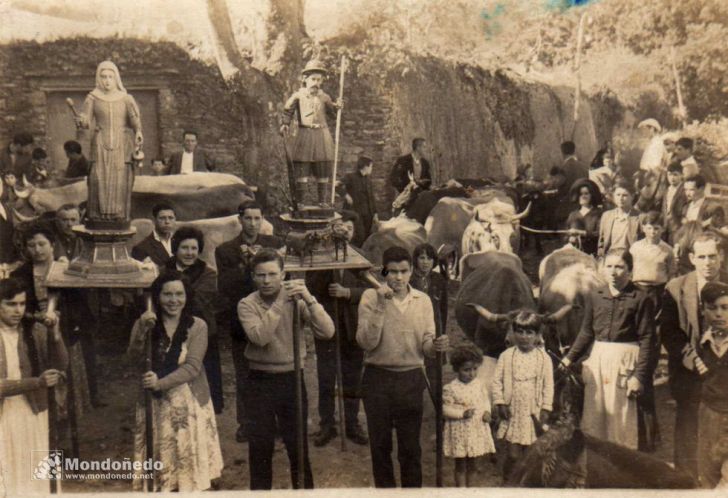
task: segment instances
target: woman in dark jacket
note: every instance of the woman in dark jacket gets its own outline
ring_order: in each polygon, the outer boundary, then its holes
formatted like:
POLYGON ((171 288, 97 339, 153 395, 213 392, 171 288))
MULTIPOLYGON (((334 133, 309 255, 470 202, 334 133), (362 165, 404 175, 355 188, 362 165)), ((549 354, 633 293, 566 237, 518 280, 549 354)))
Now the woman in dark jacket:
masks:
POLYGON ((204 247, 204 236, 201 231, 193 227, 182 227, 175 232, 171 239, 172 256, 165 265, 165 270, 177 270, 187 277, 193 291, 193 297, 191 305, 191 311, 193 315, 203 319, 207 323, 208 333, 208 345, 204 363, 215 413, 221 413, 224 407, 222 385, 222 377, 215 314, 215 308, 217 300, 217 272, 199 257, 204 247))
POLYGON ((596 184, 588 179, 581 179, 574 183, 570 191, 570 198, 572 203, 577 203, 579 207, 569 214, 566 225, 571 226, 577 220, 582 220, 584 224, 587 234, 581 239, 582 247, 582 251, 593 256, 597 255, 599 232, 599 225, 602 213, 598 207, 602 202, 602 196, 596 184))
MULTIPOLYGON (((414 250, 413 255, 414 268, 410 283, 412 287, 425 293, 431 298, 435 320, 437 336, 445 333, 447 320, 448 306, 448 290, 446 277, 433 271, 437 258, 435 250, 430 244, 419 244, 414 250)), ((428 377, 432 386, 436 386, 434 382, 436 376, 435 371, 436 361, 427 357, 425 361, 428 377)))

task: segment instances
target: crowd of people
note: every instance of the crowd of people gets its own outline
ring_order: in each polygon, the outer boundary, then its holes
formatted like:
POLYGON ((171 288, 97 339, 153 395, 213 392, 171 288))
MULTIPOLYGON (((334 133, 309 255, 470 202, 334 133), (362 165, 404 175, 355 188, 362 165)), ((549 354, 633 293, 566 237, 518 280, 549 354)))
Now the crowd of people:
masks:
MULTIPOLYGON (((239 205, 240 234, 215 248, 215 268, 201 258, 206 238, 195 228, 177 226, 175 208, 162 202, 152 208, 153 232, 132 249, 132 257, 160 271, 151 289, 152 308, 140 311, 130 333, 127 357, 139 384, 133 459, 156 458, 164 464, 153 480, 157 490, 190 491, 214 488, 224 467, 216 418, 225 408, 221 367, 221 332, 229 333, 235 374, 237 441, 248 444, 250 489, 271 489, 275 439, 281 436, 289 458, 292 487, 314 488, 307 434, 299 442, 295 400, 300 378, 305 429, 309 412, 305 382, 295 369, 294 350, 307 359, 306 340, 293 344, 294 317, 300 316, 313 334, 317 368, 319 431, 313 435, 314 447, 325 446, 338 436, 369 448, 375 486, 396 487, 392 437, 396 434, 400 485, 419 488, 423 481, 421 438, 425 391, 440 385, 439 367, 446 356, 455 378, 442 388, 443 452, 455 461, 455 484, 474 485, 477 458, 496 453, 505 477, 554 419, 554 376, 580 366, 585 391, 581 428, 586 434, 636 450, 652 452, 659 442, 653 379, 662 346, 667 352, 671 391, 676 403, 674 464, 705 487, 728 486, 728 276, 723 271, 723 209, 705 198, 706 179, 691 154, 692 142, 680 137, 672 150, 653 119, 642 127, 656 134, 645 151, 643 169, 665 177, 664 196, 643 212, 637 211, 635 186, 621 174, 618 155, 608 146, 599 153, 591 171, 578 160, 573 142, 561 145, 565 163, 552 169, 546 182, 536 179, 531 167, 518 181, 527 191, 558 192, 571 197, 573 211, 564 218, 570 246, 598 259, 605 285, 589 294, 580 331, 562 359, 555 363, 543 347, 546 318, 530 309, 511 310, 509 344, 499 358, 492 379, 482 374, 483 353, 472 343, 451 341, 446 332, 448 309, 448 276, 439 272, 437 252, 427 243, 411 252, 397 245, 385 249, 381 261, 383 282, 374 288, 355 271, 308 273, 305 279, 287 278, 280 236, 262 234, 263 208, 252 200, 239 205), (336 420, 337 346, 340 353, 346 434, 338 434, 336 420), (153 393, 154 449, 146 448, 145 391, 153 393), (146 338, 151 337, 151 367, 142 361, 146 338), (686 226, 700 228, 691 240, 682 236, 686 226), (358 416, 363 406, 366 430, 358 416)), ((75 258, 80 248, 72 228, 82 220, 82 208, 70 204, 59 208, 50 227, 40 224, 22 232, 23 263, 0 283, 0 480, 10 493, 48 484, 30 480, 28 450, 48 436, 48 388, 66 385, 71 394, 63 401, 55 388, 49 401, 66 410, 69 424, 86 409, 104 407, 96 382, 95 339, 99 324, 99 292, 65 291, 53 306, 45 282, 52 261, 75 258)), ((378 218, 371 181, 373 159, 361 156, 354 171, 342 180, 344 207, 337 223, 351 244, 358 247, 375 228, 378 218)), ((431 167, 425 156, 424 139, 414 139, 412 153, 397 159, 390 176, 401 209, 432 185, 431 167)), ((12 178, 32 182, 41 176, 41 154, 32 151, 32 138, 19 133, 3 156, 5 188, 13 192, 12 178)), ((171 157, 170 174, 215 169, 209 158, 195 154, 196 133, 184 132, 184 151, 171 157)), ((76 141, 65 144, 71 171, 86 175, 88 166, 76 141)), ((4 248, 4 263, 17 262, 19 254, 4 248)), ((134 481, 135 489, 142 489, 142 475, 134 481)))

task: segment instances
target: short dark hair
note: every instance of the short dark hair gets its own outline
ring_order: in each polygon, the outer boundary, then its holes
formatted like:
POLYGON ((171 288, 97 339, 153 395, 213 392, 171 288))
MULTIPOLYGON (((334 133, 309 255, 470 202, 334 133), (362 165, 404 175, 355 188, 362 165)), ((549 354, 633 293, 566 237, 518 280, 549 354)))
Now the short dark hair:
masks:
POLYGON ((634 192, 633 187, 626 179, 621 178, 616 181, 612 187, 611 192, 614 193, 618 189, 623 189, 627 191, 630 195, 634 196, 634 192))
POLYGON ((253 200, 248 200, 240 204, 238 208, 238 213, 241 217, 244 215, 246 210, 251 209, 256 209, 262 211, 262 207, 257 201, 253 200))
POLYGON ((467 362, 472 362, 480 365, 483 361, 483 353, 474 343, 466 342, 455 347, 450 354, 450 363, 454 371, 456 372, 467 362))
POLYGON ((56 238, 52 230, 43 224, 36 224, 25 230, 22 234, 22 243, 25 247, 29 241, 36 235, 43 235, 52 245, 56 243, 56 238))
POLYGON ((543 317, 532 309, 522 308, 511 313, 512 317, 512 324, 514 328, 534 330, 539 333, 543 322, 543 317))
POLYGON ((194 135, 196 139, 197 137, 198 139, 198 132, 195 130, 189 129, 187 129, 183 131, 182 137, 184 140, 184 137, 188 134, 194 135))
POLYGON ((373 159, 369 157, 365 156, 360 156, 357 161, 357 170, 361 170, 373 163, 373 159))
POLYGON ((30 145, 34 143, 34 139, 31 133, 25 132, 20 132, 15 134, 13 138, 13 143, 20 146, 30 145))
POLYGON ((701 302, 704 306, 708 304, 712 304, 716 302, 720 297, 728 296, 728 285, 724 283, 720 282, 707 282, 704 286, 700 293, 701 302))
POLYGON ((579 230, 586 231, 586 224, 583 218, 579 218, 575 217, 570 220, 567 220, 567 229, 579 230))
POLYGON ((81 154, 82 152, 82 147, 80 143, 76 141, 72 140, 69 140, 64 143, 63 147, 66 152, 70 153, 74 153, 81 154))
POLYGON ((154 205, 152 209, 152 214, 155 219, 161 211, 166 210, 170 210, 173 212, 175 212, 174 208, 169 204, 167 203, 159 203, 155 205, 154 205))
POLYGON ((80 210, 79 206, 73 203, 66 203, 59 207, 56 211, 56 213, 63 211, 76 210, 78 210, 80 215, 80 210))
POLYGON ((699 174, 698 174, 685 178, 684 183, 693 182, 697 188, 704 188, 706 185, 706 181, 705 177, 699 174))
POLYGON ((409 263, 410 267, 412 267, 412 259, 410 253, 404 247, 398 246, 393 246, 386 249, 383 253, 382 258, 382 262, 383 270, 386 270, 389 263, 396 263, 400 262, 405 261, 409 263))
POLYGON ((194 293, 192 286, 187 276, 175 269, 165 269, 160 274, 153 282, 150 289, 153 304, 157 313, 161 312, 159 297, 165 284, 175 281, 181 281, 185 290, 186 298, 186 302, 182 312, 184 314, 190 313, 194 293))
POLYGON ((662 216, 660 212, 655 210, 652 210, 647 212, 640 215, 640 225, 650 225, 664 227, 664 224, 662 216))
POLYGON ((694 146, 694 142, 693 139, 686 137, 682 137, 675 142, 676 146, 680 146, 685 149, 692 150, 694 146))
POLYGON ((710 242, 711 241, 715 243, 718 251, 722 252, 723 250, 722 242, 718 235, 711 232, 702 232, 695 237, 692 242, 689 248, 689 253, 694 253, 696 243, 710 242))
POLYGON ((204 248, 204 234, 197 228, 189 226, 184 226, 175 231, 171 239, 172 254, 175 255, 180 245, 184 240, 193 239, 197 240, 199 252, 202 252, 204 248))
POLYGON ((40 148, 35 148, 32 152, 32 159, 35 160, 40 160, 45 159, 48 157, 46 152, 44 149, 40 148))
POLYGON ((437 257, 436 252, 434 248, 431 244, 427 243, 423 243, 415 247, 412 257, 414 263, 422 254, 426 254, 428 257, 434 261, 437 261, 437 257))
POLYGON ((725 221, 725 210, 721 205, 715 204, 716 205, 708 204, 705 209, 702 216, 702 221, 708 220, 715 217, 719 217, 725 221))
POLYGON ((633 271, 633 257, 629 250, 618 248, 611 249, 605 254, 605 259, 610 256, 616 256, 620 258, 626 265, 629 271, 633 271))
POLYGON ((667 167, 667 172, 678 173, 682 174, 683 172, 683 167, 680 161, 672 161, 667 167))
POLYGON ((576 151, 576 146, 574 142, 572 141, 566 141, 561 143, 560 148, 563 155, 571 155, 575 153, 576 151))
POLYGON ((250 268, 254 271, 257 266, 261 264, 273 261, 277 262, 281 270, 285 269, 283 259, 279 253, 275 249, 269 248, 261 248, 253 257, 250 264, 250 268))
POLYGON ((415 150, 419 144, 425 143, 426 141, 425 139, 420 137, 417 137, 412 140, 412 149, 415 150))
POLYGON ((28 289, 24 282, 17 278, 12 277, 6 279, 0 280, 0 300, 11 300, 16 296, 22 293, 27 293, 28 289))

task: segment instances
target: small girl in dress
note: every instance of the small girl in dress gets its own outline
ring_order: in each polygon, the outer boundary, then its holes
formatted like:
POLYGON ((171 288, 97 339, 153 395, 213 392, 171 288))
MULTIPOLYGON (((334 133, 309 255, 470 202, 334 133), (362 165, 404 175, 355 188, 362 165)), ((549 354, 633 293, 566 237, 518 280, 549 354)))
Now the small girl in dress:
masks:
POLYGON ((490 400, 486 387, 476 374, 483 360, 482 353, 478 347, 472 344, 457 346, 450 357, 450 362, 458 377, 443 388, 443 414, 445 419, 443 431, 443 450, 445 456, 455 458, 455 481, 457 487, 469 487, 473 482, 476 469, 476 457, 495 452, 495 448, 489 425, 491 414, 490 400))
POLYGON ((493 401, 496 407, 499 422, 496 437, 504 442, 503 474, 506 478, 515 462, 522 457, 526 450, 537 438, 535 424, 536 417, 544 425, 552 408, 554 387, 552 362, 543 348, 540 330, 543 320, 541 316, 530 310, 518 310, 514 315, 512 323, 513 331, 509 335, 515 344, 500 355, 492 385, 493 401))

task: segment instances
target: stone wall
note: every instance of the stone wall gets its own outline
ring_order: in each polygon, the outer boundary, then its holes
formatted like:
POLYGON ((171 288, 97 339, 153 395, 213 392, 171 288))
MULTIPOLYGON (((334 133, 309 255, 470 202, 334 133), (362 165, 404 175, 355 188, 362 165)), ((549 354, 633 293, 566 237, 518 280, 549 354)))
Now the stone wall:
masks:
MULTIPOLYGON (((588 161, 622 119, 622 108, 612 96, 584 97, 578 125, 573 124, 573 90, 522 82, 511 75, 463 65, 454 65, 430 58, 411 58, 408 67, 384 67, 372 72, 376 54, 356 56, 346 76, 339 177, 354 170, 357 156, 367 154, 375 160, 374 185, 379 211, 387 212, 394 195, 386 177, 396 157, 409 152, 412 137, 421 136, 428 140, 436 184, 454 177, 513 177, 518 166, 530 162, 542 176, 562 161, 558 145, 573 134, 580 156, 588 161)), ((40 44, 24 42, 0 47, 0 143, 5 144, 19 129, 33 132, 40 146, 46 146, 46 89, 65 85, 91 90, 97 63, 109 57, 119 65, 126 88, 158 88, 159 134, 163 156, 179 150, 182 130, 191 127, 200 132, 200 145, 215 155, 222 171, 237 174, 261 190, 261 199, 282 210, 287 193, 284 154, 281 139, 277 133, 279 114, 286 96, 298 86, 298 81, 281 81, 253 69, 225 82, 216 68, 191 59, 185 51, 170 43, 154 43, 132 40, 74 38, 40 44)), ((333 97, 338 95, 338 64, 340 47, 331 47, 324 56, 332 72, 323 89, 333 97)), ((300 67, 304 61, 292 61, 300 67)))

